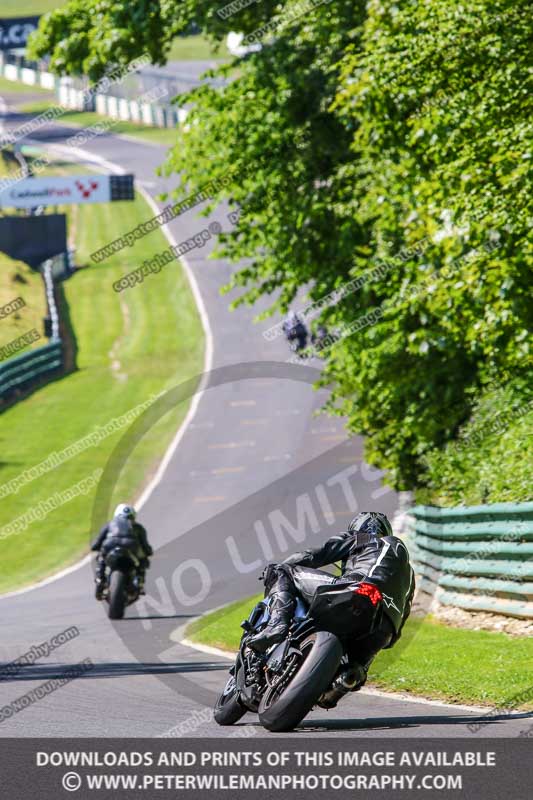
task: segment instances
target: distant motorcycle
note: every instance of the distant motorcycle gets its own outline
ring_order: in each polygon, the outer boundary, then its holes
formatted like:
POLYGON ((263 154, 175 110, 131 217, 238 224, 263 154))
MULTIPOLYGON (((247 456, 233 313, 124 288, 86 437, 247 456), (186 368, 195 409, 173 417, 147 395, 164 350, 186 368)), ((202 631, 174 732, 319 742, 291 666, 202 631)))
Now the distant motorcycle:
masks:
POLYGON ((140 589, 137 572, 140 561, 131 550, 122 546, 114 546, 105 556, 106 568, 102 593, 102 599, 108 602, 108 615, 110 619, 122 619, 127 606, 135 602, 140 594, 140 589))
POLYGON ((288 341, 291 351, 295 353, 299 353, 307 347, 308 333, 306 326, 298 316, 298 315, 293 312, 283 324, 283 330, 288 341))
POLYGON ((247 645, 250 637, 264 628, 270 615, 268 598, 259 602, 241 626, 244 630, 237 656, 224 690, 215 704, 214 717, 219 726, 233 725, 248 711, 258 713, 260 723, 271 732, 285 732, 294 729, 329 690, 338 674, 347 667, 346 645, 359 635, 366 635, 381 615, 381 594, 376 587, 363 583, 318 586, 310 608, 299 597, 286 641, 274 645, 264 654, 259 654, 247 645))

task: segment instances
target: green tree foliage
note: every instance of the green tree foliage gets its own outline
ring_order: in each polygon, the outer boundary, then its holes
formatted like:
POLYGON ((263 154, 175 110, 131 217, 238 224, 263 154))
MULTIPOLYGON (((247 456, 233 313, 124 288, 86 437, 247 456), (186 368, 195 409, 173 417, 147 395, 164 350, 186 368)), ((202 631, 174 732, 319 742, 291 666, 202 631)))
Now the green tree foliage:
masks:
POLYGON ((487 383, 519 377, 528 366, 531 317, 527 193, 530 104, 527 83, 530 28, 527 3, 522 0, 403 0, 400 4, 383 0, 329 0, 313 7, 310 2, 255 2, 225 21, 217 12, 225 3, 202 0, 113 2, 109 0, 74 0, 45 21, 33 47, 36 55, 51 53, 53 67, 98 78, 111 63, 124 63, 147 51, 154 61, 163 61, 173 36, 196 20, 215 41, 234 28, 263 40, 262 50, 223 67, 224 88, 200 87, 186 98, 191 107, 187 125, 180 128, 165 170, 181 173, 183 196, 214 179, 226 178, 224 196, 242 210, 236 229, 221 237, 220 254, 233 260, 248 259, 228 288, 241 292, 238 302, 253 302, 262 294, 272 295, 272 309, 285 310, 303 286, 314 301, 356 277, 369 276, 360 288, 321 314, 326 325, 345 331, 372 309, 379 309, 376 322, 342 338, 325 353, 324 383, 332 387, 331 410, 347 416, 350 429, 367 434, 367 458, 387 470, 394 485, 405 489, 429 479, 424 455, 446 444, 470 416, 474 401, 487 383))
POLYGON ((513 382, 504 387, 486 392, 473 409, 472 417, 462 428, 458 437, 443 448, 430 451, 424 458, 427 469, 426 485, 417 492, 417 502, 443 506, 462 504, 470 505, 511 501, 516 502, 526 502, 532 500, 531 463, 533 420, 533 402, 530 390, 513 382))

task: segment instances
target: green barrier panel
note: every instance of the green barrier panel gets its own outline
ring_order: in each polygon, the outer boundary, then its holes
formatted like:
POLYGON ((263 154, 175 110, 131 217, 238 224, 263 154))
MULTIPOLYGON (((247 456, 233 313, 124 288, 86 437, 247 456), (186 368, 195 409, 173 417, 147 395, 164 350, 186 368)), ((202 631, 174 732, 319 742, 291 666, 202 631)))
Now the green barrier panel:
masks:
POLYGON ((501 518, 505 520, 520 519, 533 519, 533 501, 524 503, 505 503, 471 506, 459 506, 451 508, 441 508, 430 506, 417 506, 409 510, 409 514, 418 519, 450 520, 455 517, 459 522, 469 517, 478 521, 491 521, 497 518, 501 518))
MULTIPOLYGON (((448 587, 422 576, 418 581, 418 587, 423 591, 435 597, 442 603, 442 598, 449 598, 451 594, 456 598, 463 598, 467 603, 474 598, 480 599, 486 601, 490 601, 491 611, 493 611, 496 605, 501 601, 508 603, 520 603, 521 612, 528 608, 533 608, 531 597, 524 592, 509 592, 501 593, 490 590, 484 591, 480 588, 475 591, 465 592, 452 586, 448 587)), ((466 604, 459 607, 467 608, 466 604)))
POLYGON ((481 559, 449 558, 440 558, 428 552, 409 547, 416 571, 418 564, 427 564, 443 573, 461 575, 468 575, 473 577, 492 576, 497 577, 506 576, 511 580, 519 582, 526 580, 533 579, 533 562, 528 560, 511 562, 503 560, 498 561, 481 559))
POLYGON ((487 541, 463 542, 431 539, 416 532, 416 538, 417 546, 430 552, 449 556, 454 554, 459 555, 472 555, 482 557, 487 553, 492 557, 504 556, 509 559, 521 559, 533 555, 533 542, 519 542, 519 535, 512 541, 493 540, 487 541))
MULTIPOLYGON (((517 600, 470 595, 437 589, 434 595, 441 604, 461 608, 472 611, 482 611, 506 615, 523 619, 529 619, 533 618, 533 603, 517 600)), ((422 586, 427 592, 433 594, 429 587, 422 586)))
POLYGON ((468 507, 440 508, 419 505, 409 511, 410 521, 408 539, 414 567, 419 579, 418 583, 423 590, 435 595, 440 603, 472 610, 480 610, 525 618, 533 617, 533 503, 501 503, 468 507))
POLYGON ((14 389, 20 389, 32 383, 37 379, 57 371, 63 367, 62 345, 60 341, 54 341, 48 344, 7 360, 0 364, 0 398, 6 398, 14 389))
POLYGON ((436 523, 423 520, 417 520, 416 525, 411 525, 411 528, 421 534, 438 539, 473 541, 494 538, 520 538, 526 541, 533 541, 533 520, 517 520, 512 521, 484 522, 456 522, 436 523))
POLYGON ((533 582, 519 582, 507 579, 483 577, 464 576, 442 573, 425 564, 418 564, 418 571, 422 578, 438 586, 453 590, 457 590, 468 593, 518 597, 533 600, 533 582))

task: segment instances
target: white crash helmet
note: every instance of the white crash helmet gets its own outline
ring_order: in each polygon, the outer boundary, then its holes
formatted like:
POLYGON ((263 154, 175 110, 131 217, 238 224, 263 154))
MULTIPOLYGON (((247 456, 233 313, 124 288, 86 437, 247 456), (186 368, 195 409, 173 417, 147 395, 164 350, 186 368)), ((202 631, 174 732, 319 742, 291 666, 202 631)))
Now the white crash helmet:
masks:
POLYGON ((114 518, 121 517, 129 519, 133 521, 136 517, 136 513, 135 509, 131 506, 124 503, 120 503, 116 508, 114 514, 114 518))

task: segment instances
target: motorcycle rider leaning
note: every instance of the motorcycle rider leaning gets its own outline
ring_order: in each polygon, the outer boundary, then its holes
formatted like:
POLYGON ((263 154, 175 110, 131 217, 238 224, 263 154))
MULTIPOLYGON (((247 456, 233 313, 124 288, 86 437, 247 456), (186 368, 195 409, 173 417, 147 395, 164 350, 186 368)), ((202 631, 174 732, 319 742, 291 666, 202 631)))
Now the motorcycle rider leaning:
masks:
POLYGON ((96 565, 96 588, 95 595, 97 600, 101 600, 105 581, 106 554, 116 546, 122 546, 132 551, 139 561, 137 572, 140 594, 145 594, 144 587, 145 573, 150 564, 148 556, 153 555, 153 550, 148 541, 146 529, 135 521, 136 513, 134 507, 121 503, 116 507, 113 519, 103 526, 90 549, 99 553, 96 565))
POLYGON ((331 709, 346 692, 359 690, 365 683, 369 666, 380 649, 392 647, 400 637, 403 626, 409 615, 415 586, 414 574, 409 562, 409 554, 403 542, 393 534, 390 522, 384 514, 373 512, 361 512, 351 522, 347 531, 332 537, 319 547, 294 554, 281 563, 268 565, 262 576, 265 584, 265 595, 271 598, 269 622, 263 630, 251 638, 249 644, 256 651, 262 653, 286 637, 294 612, 296 595, 300 595, 309 605, 312 601, 317 587, 329 584, 363 584, 371 595, 375 586, 381 594, 379 614, 369 633, 354 640, 348 650, 349 666, 336 679, 332 688, 320 698, 319 705, 331 709), (342 571, 341 577, 336 577, 316 568, 341 561, 342 571))

